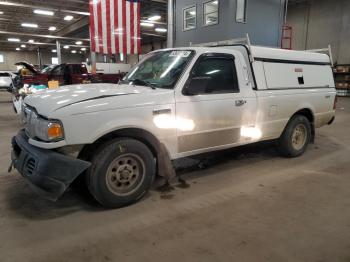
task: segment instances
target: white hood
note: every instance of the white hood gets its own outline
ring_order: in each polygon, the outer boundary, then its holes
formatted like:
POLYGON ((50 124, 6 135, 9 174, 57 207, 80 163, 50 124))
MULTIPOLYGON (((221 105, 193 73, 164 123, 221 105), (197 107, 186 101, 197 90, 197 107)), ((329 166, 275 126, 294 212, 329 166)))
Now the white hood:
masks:
MULTIPOLYGON (((46 90, 40 91, 25 98, 24 103, 35 108, 39 115, 48 116, 53 112, 61 108, 65 108, 71 105, 74 105, 85 102, 87 103, 103 99, 112 99, 118 97, 130 96, 134 95, 138 97, 137 101, 151 99, 157 94, 173 92, 173 90, 158 89, 154 89, 144 86, 123 85, 113 84, 83 84, 79 85, 74 85, 66 86, 56 89, 46 90)), ((120 102, 124 99, 118 99, 118 103, 114 103, 121 106, 120 102)), ((130 103, 130 99, 128 99, 128 106, 134 106, 130 103)))

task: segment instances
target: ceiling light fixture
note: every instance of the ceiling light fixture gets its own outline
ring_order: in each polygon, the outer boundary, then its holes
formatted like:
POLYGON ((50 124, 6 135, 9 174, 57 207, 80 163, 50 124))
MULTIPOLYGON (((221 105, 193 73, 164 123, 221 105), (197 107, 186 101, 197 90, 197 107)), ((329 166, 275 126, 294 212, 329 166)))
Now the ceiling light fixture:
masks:
POLYGON ((162 33, 167 32, 167 29, 165 28, 155 28, 156 33, 157 32, 161 32, 162 33))
POLYGON ((58 50, 54 49, 53 48, 52 53, 57 53, 57 51, 58 50))
POLYGON ((84 47, 80 49, 82 50, 80 51, 84 51, 88 50, 84 47))
POLYGON ((140 25, 146 27, 154 27, 154 24, 153 23, 141 22, 140 25))
POLYGON ((21 45, 22 48, 26 48, 26 45, 24 44, 21 45))
POLYGON ((8 38, 8 41, 11 42, 20 42, 20 39, 16 38, 8 38))
POLYGON ((147 19, 150 21, 156 21, 161 19, 161 16, 159 15, 154 15, 156 16, 152 16, 147 19))
POLYGON ((37 24, 29 23, 22 23, 21 26, 23 27, 34 28, 38 28, 38 25, 37 24))
POLYGON ((2 11, 0 11, 0 15, 3 15, 5 13, 2 11))
POLYGON ((71 53, 75 54, 77 51, 76 50, 72 50, 71 53))
POLYGON ((78 41, 74 43, 77 45, 82 45, 84 43, 82 41, 78 41))
POLYGON ((67 21, 71 21, 74 17, 70 15, 68 15, 64 17, 64 20, 67 21))
POLYGON ((21 49, 20 48, 16 48, 16 51, 20 51, 21 49))
POLYGON ((57 28, 54 26, 52 26, 47 29, 50 31, 56 31, 57 28))
POLYGON ((34 43, 34 41, 35 40, 32 39, 28 40, 28 43, 34 43))
POLYGON ((35 14, 45 15, 52 16, 54 15, 54 12, 53 11, 43 10, 37 9, 33 11, 35 14))
POLYGON ((69 45, 66 45, 62 48, 67 49, 71 48, 70 47, 69 45))

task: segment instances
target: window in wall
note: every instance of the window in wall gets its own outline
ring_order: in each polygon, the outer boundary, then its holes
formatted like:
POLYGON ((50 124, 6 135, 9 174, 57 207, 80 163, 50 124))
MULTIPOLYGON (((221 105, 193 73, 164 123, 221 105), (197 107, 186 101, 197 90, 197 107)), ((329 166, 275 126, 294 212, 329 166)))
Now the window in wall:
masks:
POLYGON ((1 53, 0 56, 0 63, 4 63, 4 57, 1 53))
POLYGON ((235 63, 233 58, 225 57, 211 57, 209 58, 204 58, 197 63, 191 74, 191 78, 203 78, 208 79, 207 85, 203 86, 200 86, 196 93, 197 94, 211 94, 228 93, 232 93, 239 92, 238 82, 236 72, 235 63))
POLYGON ((52 59, 52 64, 57 65, 58 63, 58 58, 56 57, 52 57, 51 61, 52 59))
POLYGON ((183 29, 184 31, 187 30, 195 29, 196 27, 196 6, 192 6, 192 7, 185 8, 183 12, 183 29))
POLYGON ((204 25, 211 25, 218 24, 219 18, 219 0, 215 0, 213 1, 205 2, 203 5, 203 13, 204 25))
POLYGON ((236 15, 236 22, 242 23, 246 23, 247 19, 247 0, 237 0, 236 15))

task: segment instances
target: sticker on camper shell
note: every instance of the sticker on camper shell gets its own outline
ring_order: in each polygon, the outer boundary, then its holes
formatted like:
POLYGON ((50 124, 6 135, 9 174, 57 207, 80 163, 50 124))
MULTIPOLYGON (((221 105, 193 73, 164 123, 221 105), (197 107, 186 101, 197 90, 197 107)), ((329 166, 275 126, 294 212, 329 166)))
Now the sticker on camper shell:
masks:
POLYGON ((192 53, 189 51, 172 51, 169 56, 170 57, 178 57, 176 56, 185 57, 190 57, 188 56, 192 53))

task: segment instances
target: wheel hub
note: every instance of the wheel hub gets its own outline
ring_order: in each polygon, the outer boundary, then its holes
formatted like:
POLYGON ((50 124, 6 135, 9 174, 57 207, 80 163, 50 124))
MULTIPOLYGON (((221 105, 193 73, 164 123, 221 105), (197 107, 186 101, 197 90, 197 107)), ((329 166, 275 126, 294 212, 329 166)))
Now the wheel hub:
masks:
POLYGON ((118 157, 112 161, 107 170, 106 178, 107 186, 111 192, 117 195, 125 195, 130 194, 138 188, 144 177, 145 173, 145 167, 144 163, 142 159, 136 155, 132 154, 126 154, 118 157))
POLYGON ((134 173, 132 167, 129 166, 131 165, 124 165, 120 167, 119 167, 117 171, 117 180, 121 182, 125 182, 130 180, 133 177, 134 173))
POLYGON ((296 126, 293 132, 292 139, 292 143, 293 147, 297 150, 299 150, 303 148, 306 142, 307 134, 305 126, 301 124, 297 125, 299 126, 296 126))

